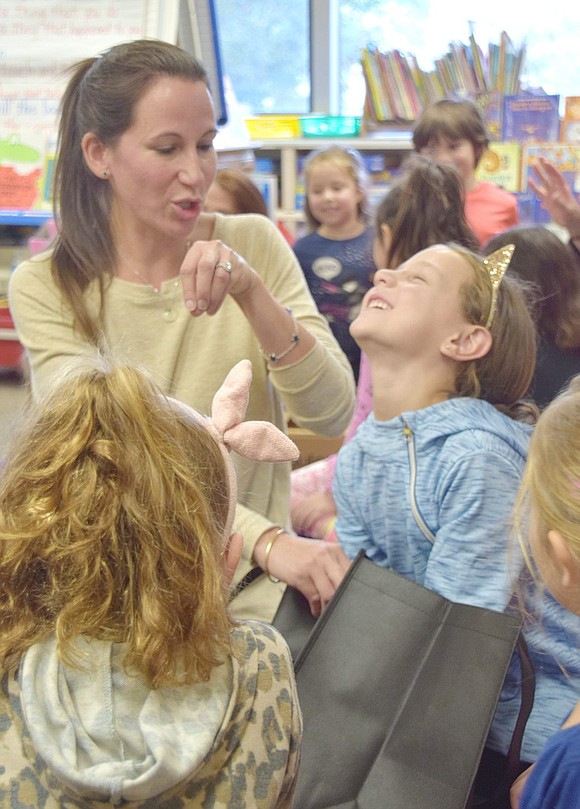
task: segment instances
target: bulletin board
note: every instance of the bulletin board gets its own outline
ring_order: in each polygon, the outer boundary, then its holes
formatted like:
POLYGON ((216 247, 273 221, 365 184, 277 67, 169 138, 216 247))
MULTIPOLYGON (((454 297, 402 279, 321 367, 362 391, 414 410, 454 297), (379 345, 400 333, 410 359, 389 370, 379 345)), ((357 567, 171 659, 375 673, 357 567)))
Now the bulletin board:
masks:
POLYGON ((35 224, 52 213, 51 184, 56 142, 58 105, 67 80, 62 72, 77 60, 96 55, 118 43, 145 36, 176 42, 199 58, 207 69, 219 122, 226 119, 217 30, 213 0, 0 0, 0 224, 35 224))

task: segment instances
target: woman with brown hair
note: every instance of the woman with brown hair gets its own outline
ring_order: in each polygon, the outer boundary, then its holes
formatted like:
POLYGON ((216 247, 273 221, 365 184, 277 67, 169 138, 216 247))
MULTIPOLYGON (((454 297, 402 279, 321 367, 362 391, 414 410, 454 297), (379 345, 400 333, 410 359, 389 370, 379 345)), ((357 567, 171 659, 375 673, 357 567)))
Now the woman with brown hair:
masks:
MULTIPOLYGON (((62 101, 55 178, 59 231, 54 247, 19 266, 10 277, 10 309, 29 360, 33 393, 37 398, 72 358, 97 355, 102 345, 146 368, 165 392, 205 413, 227 371, 243 357, 252 361, 254 372, 248 411, 251 419, 267 419, 285 431, 288 415, 297 424, 323 434, 338 435, 346 428, 354 405, 354 382, 350 366, 314 305, 293 252, 272 222, 257 215, 229 216, 204 212, 203 206, 216 172, 216 120, 204 69, 190 54, 170 43, 137 39, 74 65, 62 101)), ((272 620, 285 589, 272 581, 279 577, 299 587, 310 598, 318 598, 334 577, 334 553, 287 533, 290 465, 274 467, 236 459, 240 481, 236 526, 244 536, 245 546, 239 576, 258 564, 270 575, 260 576, 234 600, 236 614, 272 620), (297 579, 285 559, 300 554, 310 559, 308 575, 297 579), (266 554, 275 541, 276 554, 266 554)))

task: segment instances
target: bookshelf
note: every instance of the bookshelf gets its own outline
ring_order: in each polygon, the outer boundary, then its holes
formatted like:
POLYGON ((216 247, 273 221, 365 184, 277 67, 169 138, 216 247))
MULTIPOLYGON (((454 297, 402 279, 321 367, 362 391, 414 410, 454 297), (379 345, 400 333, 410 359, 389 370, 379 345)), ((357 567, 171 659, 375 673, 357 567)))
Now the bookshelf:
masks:
POLYGON ((448 52, 435 59, 431 70, 422 70, 414 54, 393 50, 382 52, 375 46, 366 47, 362 52, 361 63, 366 86, 365 119, 370 122, 415 121, 425 106, 444 98, 470 98, 474 100, 481 94, 518 95, 521 90, 520 74, 523 66, 526 48, 525 43, 516 46, 506 32, 502 30, 499 43, 490 43, 484 50, 479 46, 472 32, 467 44, 456 41, 450 43, 448 52))
POLYGON ((404 156, 412 150, 412 136, 410 131, 392 131, 384 130, 373 137, 339 138, 334 139, 320 138, 296 138, 285 140, 265 140, 252 144, 257 158, 261 156, 271 157, 279 167, 280 192, 279 196, 280 206, 276 217, 295 233, 303 218, 302 212, 297 208, 296 197, 299 174, 298 162, 300 156, 305 156, 311 151, 333 145, 341 145, 354 148, 361 152, 381 154, 388 153, 390 158, 399 165, 404 156))

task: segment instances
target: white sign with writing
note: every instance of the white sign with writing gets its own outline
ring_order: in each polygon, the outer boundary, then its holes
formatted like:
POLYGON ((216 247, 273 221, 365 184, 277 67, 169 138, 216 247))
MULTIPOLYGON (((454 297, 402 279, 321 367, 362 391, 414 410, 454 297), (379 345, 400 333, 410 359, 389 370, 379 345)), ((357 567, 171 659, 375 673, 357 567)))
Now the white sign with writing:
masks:
POLYGON ((56 135, 56 120, 59 101, 66 81, 65 69, 80 59, 96 55, 117 43, 143 36, 145 21, 145 3, 141 0, 0 0, 0 210, 50 209, 50 170, 56 135))

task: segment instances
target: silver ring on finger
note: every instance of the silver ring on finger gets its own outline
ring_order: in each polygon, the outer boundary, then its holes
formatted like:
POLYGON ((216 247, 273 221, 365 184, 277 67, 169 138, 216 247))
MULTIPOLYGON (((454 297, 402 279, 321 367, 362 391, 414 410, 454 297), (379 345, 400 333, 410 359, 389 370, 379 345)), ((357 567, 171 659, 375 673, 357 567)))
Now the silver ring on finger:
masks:
POLYGON ((233 269, 233 264, 229 261, 225 261, 227 262, 219 262, 215 265, 215 269, 221 269, 225 270, 228 274, 231 274, 233 269))

